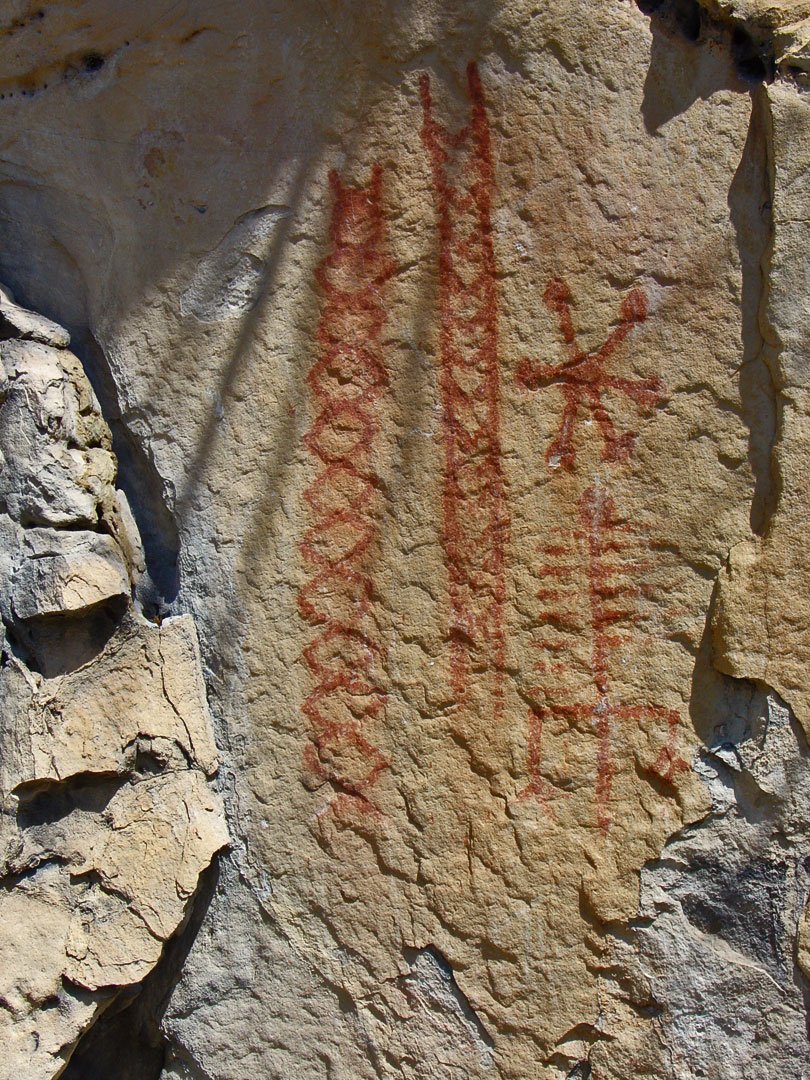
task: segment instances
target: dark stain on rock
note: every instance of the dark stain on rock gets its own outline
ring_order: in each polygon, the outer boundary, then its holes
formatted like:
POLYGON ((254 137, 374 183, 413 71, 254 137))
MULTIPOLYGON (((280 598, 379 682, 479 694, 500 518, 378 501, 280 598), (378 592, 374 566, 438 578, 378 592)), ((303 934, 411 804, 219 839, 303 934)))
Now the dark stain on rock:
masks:
POLYGON ((784 944, 785 930, 782 913, 786 906, 787 865, 762 858, 737 867, 730 866, 708 856, 693 863, 688 873, 673 891, 677 897, 688 919, 702 932, 720 937, 742 953, 761 964, 784 980, 788 975, 784 944))
POLYGON ((101 69, 105 63, 105 59, 99 52, 90 52, 83 57, 82 62, 82 67, 85 73, 95 73, 101 69))

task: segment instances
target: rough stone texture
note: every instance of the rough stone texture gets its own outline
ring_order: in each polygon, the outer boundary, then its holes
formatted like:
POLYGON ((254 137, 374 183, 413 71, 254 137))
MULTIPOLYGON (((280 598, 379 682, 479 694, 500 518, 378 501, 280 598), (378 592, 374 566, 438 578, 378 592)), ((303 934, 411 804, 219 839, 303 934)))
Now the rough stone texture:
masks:
POLYGON ((2 320, 3 336, 34 341, 59 348, 66 348, 70 343, 70 335, 64 328, 36 313, 27 310, 16 303, 11 293, 6 289, 0 287, 0 319, 2 320))
POLYGON ((768 90, 773 196, 772 242, 769 253, 770 285, 762 315, 764 350, 779 397, 778 432, 773 464, 779 497, 764 535, 743 542, 730 552, 729 563, 721 581, 720 606, 715 624, 718 665, 736 677, 761 680, 775 687, 794 709, 806 732, 810 734, 810 702, 806 674, 810 653, 810 627, 804 585, 808 568, 804 531, 803 503, 807 489, 810 440, 807 352, 810 341, 810 321, 805 300, 806 267, 802 253, 807 206, 805 185, 807 139, 810 135, 810 105, 791 88, 776 85, 768 90))
POLYGON ((0 593, 5 645, 0 673, 0 910, 0 1077, 44 1079, 60 1075, 82 1032, 128 987, 140 983, 159 962, 165 943, 183 923, 201 874, 228 840, 221 799, 208 785, 218 766, 193 620, 188 614, 153 626, 133 608, 131 584, 142 569, 130 515, 115 489, 116 469, 109 432, 78 358, 66 351, 70 336, 57 325, 10 304, 2 290, 4 384, 0 407, 2 578, 0 593))
POLYGON ((126 1068, 141 1080, 245 1080, 266 1077, 545 1080, 807 1078, 808 684, 806 209, 808 4, 764 0, 598 0, 246 4, 19 0, 0 31, 0 275, 40 320, 2 295, 4 396, 0 417, 2 536, 9 781, 21 808, 5 816, 20 950, 34 949, 51 923, 40 967, 6 993, 15 1040, 41 1033, 43 1077, 121 983, 141 981, 186 913, 200 872, 226 838, 209 782, 218 765, 204 700, 207 689, 223 760, 219 772, 233 846, 185 958, 165 960, 165 990, 110 1007, 83 1039, 65 1077, 126 1068), (114 1033, 139 1026, 151 1001, 150 1054, 114 1063, 114 1033), (104 423, 59 327, 66 325, 110 423, 104 423), (39 824, 37 800, 56 795, 71 807, 39 824), (135 587, 136 607, 121 592, 120 565, 135 587))
POLYGON ((120 596, 129 596, 130 578, 119 546, 111 536, 92 532, 76 531, 64 532, 42 529, 28 529, 24 539, 25 550, 21 566, 12 578, 11 607, 16 618, 25 619, 61 613, 77 613, 120 596))

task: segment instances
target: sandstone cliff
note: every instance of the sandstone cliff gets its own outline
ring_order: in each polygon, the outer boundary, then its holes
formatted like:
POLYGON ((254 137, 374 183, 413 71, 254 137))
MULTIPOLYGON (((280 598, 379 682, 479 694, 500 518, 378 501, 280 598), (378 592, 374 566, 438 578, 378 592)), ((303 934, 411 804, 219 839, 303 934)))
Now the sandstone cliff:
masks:
POLYGON ((810 281, 804 204, 810 190, 810 3, 805 0, 377 0, 223 4, 214 0, 11 0, 0 17, 0 612, 3 628, 0 778, 0 1077, 142 1080, 435 1080, 762 1080, 809 1077, 810 705, 810 281))

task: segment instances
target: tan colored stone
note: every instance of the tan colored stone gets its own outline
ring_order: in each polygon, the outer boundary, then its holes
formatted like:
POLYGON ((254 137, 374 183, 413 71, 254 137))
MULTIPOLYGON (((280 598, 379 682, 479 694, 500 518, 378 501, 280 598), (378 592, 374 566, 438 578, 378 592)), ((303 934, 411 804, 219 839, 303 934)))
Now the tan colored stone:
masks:
POLYGON ((4 336, 34 341, 59 348, 67 348, 70 343, 70 335, 64 328, 40 315, 17 305, 8 290, 0 287, 0 320, 4 325, 4 336))
POLYGON ((768 92, 773 168, 773 244, 770 256, 770 284, 763 316, 765 350, 779 397, 779 425, 772 464, 779 489, 765 533, 732 549, 721 583, 715 626, 715 647, 718 666, 736 677, 759 679, 774 687, 793 708, 806 733, 810 734, 810 702, 807 679, 810 656, 810 613, 804 584, 809 573, 804 506, 808 488, 810 441, 810 400, 806 364, 810 325, 803 295, 805 276, 804 264, 805 174, 806 150, 810 142, 810 110, 802 95, 789 87, 774 86, 768 92))
POLYGON ((163 738, 182 748, 193 764, 211 776, 217 769, 217 755, 208 723, 193 622, 188 616, 167 620, 159 629, 132 614, 93 663, 67 675, 43 681, 27 711, 16 721, 30 729, 30 754, 13 786, 44 780, 60 781, 85 773, 121 773, 130 770, 138 739, 163 738))
POLYGON ((748 23, 755 28, 759 26, 774 28, 796 23, 800 20, 810 18, 810 4, 805 0, 701 0, 702 5, 711 11, 727 16, 732 16, 743 24, 748 23))
POLYGON ((139 917, 158 940, 165 941, 180 924, 188 901, 196 890, 200 874, 209 864, 212 853, 228 845, 228 835, 221 814, 220 801, 209 788, 202 772, 186 769, 168 772, 124 788, 112 798, 105 812, 109 827, 93 846, 79 872, 97 874, 107 889, 129 900, 128 910, 139 917))
POLYGON ((23 560, 12 581, 12 604, 17 617, 24 619, 61 613, 77 613, 109 600, 130 595, 130 580, 120 549, 113 538, 105 534, 77 531, 61 532, 54 530, 30 529, 26 531, 23 560))
MULTIPOLYGON (((175 518, 181 541, 180 609, 192 612, 203 646, 200 660, 189 616, 153 627, 130 613, 92 664, 46 679, 11 660, 3 673, 14 743, 0 767, 22 799, 91 773, 123 786, 56 830, 2 834, 9 865, 30 871, 42 851, 67 853, 85 880, 70 938, 70 970, 88 988, 149 969, 222 831, 204 775, 217 769, 205 693, 219 722, 234 849, 166 1013, 167 1077, 503 1080, 755 1080, 802 1069, 804 1006, 792 972, 807 842, 805 750, 784 701, 806 725, 806 448, 805 104, 798 81, 807 4, 721 0, 696 7, 664 2, 651 19, 625 0, 484 3, 168 5, 56 0, 38 20, 26 6, 7 36, 0 266, 21 298, 72 325, 110 384, 121 427, 158 478, 148 492, 175 518), (158 858, 147 882, 124 841, 158 858), (746 47, 776 84, 752 88, 758 66, 739 62, 746 47)), ((19 341, 4 349, 10 386, 37 386, 36 409, 9 392, 1 416, 15 460, 5 482, 15 529, 60 512, 60 525, 109 516, 116 497, 102 437, 69 446, 66 402, 80 381, 48 352, 19 341)))
POLYGON ((0 1077, 4 1080, 15 1080, 23 1071, 34 1080, 48 1080, 62 1071, 72 1046, 106 1002, 92 1001, 64 985, 62 977, 72 914, 64 903, 59 870, 47 867, 12 891, 4 891, 0 897, 0 959, 3 974, 0 992, 0 1030, 5 1051, 0 1058, 0 1077))
POLYGON ((130 587, 145 571, 143 547, 125 496, 115 490, 116 465, 108 429, 78 359, 66 351, 69 336, 60 327, 19 308, 0 290, 5 381, 0 413, 4 506, 0 518, 3 580, 0 593, 5 649, 0 675, 0 935, 0 1079, 48 1080, 61 1074, 81 1035, 122 989, 140 983, 161 960, 164 944, 183 924, 203 873, 228 840, 221 799, 208 785, 217 765, 193 620, 188 614, 154 626, 133 610, 130 587))
POLYGON ((0 473, 0 492, 12 519, 25 525, 94 526, 100 514, 112 504, 116 464, 110 450, 110 434, 94 405, 92 392, 77 358, 65 350, 52 348, 34 341, 7 340, 0 343, 0 354, 5 372, 4 400, 0 412, 0 449, 3 455, 3 467, 0 473))
MULTIPOLYGON (((62 974, 66 980, 88 991, 97 991, 103 988, 136 984, 144 979, 159 961, 165 942, 151 933, 141 918, 124 903, 101 890, 94 890, 90 897, 78 899, 76 912, 71 922, 71 933, 65 947, 62 959, 62 974)), ((160 862, 149 867, 152 871, 165 872, 166 868, 160 862)))
POLYGON ((797 954, 797 961, 805 977, 810 979, 810 911, 806 908, 799 928, 797 954))

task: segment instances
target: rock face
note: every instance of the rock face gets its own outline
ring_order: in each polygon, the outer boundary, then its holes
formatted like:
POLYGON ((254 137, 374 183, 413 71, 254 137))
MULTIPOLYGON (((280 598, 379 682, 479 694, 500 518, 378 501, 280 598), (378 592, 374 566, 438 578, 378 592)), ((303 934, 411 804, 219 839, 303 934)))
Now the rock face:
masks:
POLYGON ((581 0, 245 5, 18 1, 0 28, 0 274, 27 309, 0 292, 3 613, 3 868, 0 1005, 15 1075, 182 1080, 253 1080, 257 1077, 533 1080, 757 1080, 810 1074, 807 1038, 810 624, 806 547, 808 470, 806 194, 810 4, 771 0, 581 0), (231 835, 215 881, 192 902, 201 874, 231 835))
POLYGON ((78 358, 67 350, 69 334, 56 325, 15 305, 5 290, 0 295, 6 338, 0 345, 3 379, 0 419, 3 561, 0 605, 6 637, 0 680, 0 1034, 4 1046, 0 1077, 48 1078, 60 1075, 83 1030, 128 987, 140 983, 160 960, 164 944, 183 923, 200 875, 227 841, 222 802, 207 781, 218 769, 193 619, 187 614, 153 626, 134 609, 130 597, 133 578, 143 569, 138 534, 128 531, 131 519, 115 488, 116 468, 109 432, 78 358))

